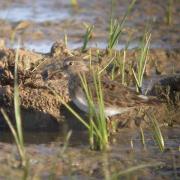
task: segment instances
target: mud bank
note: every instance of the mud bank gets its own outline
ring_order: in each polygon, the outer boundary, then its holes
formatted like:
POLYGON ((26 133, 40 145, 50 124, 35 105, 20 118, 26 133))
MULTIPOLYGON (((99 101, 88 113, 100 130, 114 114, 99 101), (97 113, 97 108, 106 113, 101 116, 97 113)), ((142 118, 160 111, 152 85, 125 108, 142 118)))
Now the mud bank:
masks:
MULTIPOLYGON (((65 117, 68 112, 64 113, 65 109, 57 97, 49 88, 52 88, 57 94, 63 98, 66 103, 71 101, 68 94, 68 78, 60 70, 64 59, 70 56, 87 61, 89 57, 89 50, 83 53, 82 54, 81 49, 73 50, 67 49, 64 44, 56 42, 52 45, 51 52, 45 54, 37 53, 23 49, 19 50, 18 76, 19 90, 21 100, 22 118, 25 129, 35 129, 58 128, 65 121, 65 117)), ((173 100, 179 91, 179 87, 173 87, 179 84, 179 72, 180 66, 179 59, 180 55, 178 50, 151 49, 149 56, 149 60, 146 67, 145 75, 146 83, 145 88, 151 87, 149 90, 149 94, 158 96, 160 100, 160 95, 162 92, 158 91, 154 92, 154 88, 158 83, 160 87, 165 85, 163 79, 166 79, 166 86, 170 86, 172 91, 176 90, 178 92, 174 95, 166 93, 169 98, 173 100), (169 75, 171 78, 168 79, 169 75)), ((14 60, 17 53, 15 49, 9 49, 5 47, 0 50, 0 66, 1 70, 0 93, 1 107, 5 108, 6 111, 9 112, 9 116, 13 119, 13 105, 14 71, 14 60)), ((95 67, 102 67, 108 63, 112 59, 112 55, 109 55, 105 50, 97 49, 91 49, 92 61, 92 65, 95 67), (99 54, 97 58, 97 50, 99 54)), ((136 60, 140 51, 135 49, 127 51, 126 58, 126 72, 129 84, 130 86, 134 86, 133 77, 130 71, 131 68, 136 66, 136 60)), ((130 127, 138 126, 142 123, 132 123, 137 117, 139 110, 132 113, 129 117, 125 115, 125 117, 118 117, 115 119, 126 119, 126 121, 120 123, 122 127, 130 127), (135 125, 128 125, 133 124, 135 125)), ((158 112, 161 112, 161 118, 157 116, 160 122, 163 122, 167 111, 167 106, 162 103, 162 107, 158 106, 158 112)), ((176 97, 176 106, 179 106, 179 99, 176 97)), ((117 76, 115 80, 120 82, 120 77, 117 76)), ((1 125, 3 128, 4 124, 2 118, 1 119, 1 125)), ((138 118, 142 119, 142 113, 138 118)), ((107 67, 107 74, 109 70, 107 67)), ((175 121, 179 123, 179 120, 175 121)), ((156 114, 160 114, 155 112, 154 112, 156 114)), ((110 63, 109 67, 111 67, 110 63)))

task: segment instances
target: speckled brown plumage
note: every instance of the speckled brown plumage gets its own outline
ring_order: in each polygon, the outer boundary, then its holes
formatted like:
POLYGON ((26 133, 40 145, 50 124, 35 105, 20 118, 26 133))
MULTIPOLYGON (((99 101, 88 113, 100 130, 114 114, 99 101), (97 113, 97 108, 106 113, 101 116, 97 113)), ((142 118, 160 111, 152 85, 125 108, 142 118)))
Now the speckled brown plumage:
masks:
MULTIPOLYGON (((126 87, 119 83, 115 81, 110 80, 108 77, 104 76, 101 78, 101 82, 103 94, 105 108, 105 112, 106 116, 109 116, 123 113, 124 112, 131 110, 133 108, 159 103, 157 99, 156 98, 143 96, 138 94, 134 91, 127 87, 126 87)), ((81 60, 79 60, 71 58, 72 59, 67 59, 65 60, 63 65, 64 69, 69 75, 69 92, 72 100, 82 111, 86 111, 87 107, 84 107, 88 105, 87 104, 85 95, 81 82, 79 75, 80 74, 85 72, 85 75, 87 80, 88 86, 91 90, 94 101, 97 106, 97 110, 98 108, 97 101, 97 97, 91 72, 87 72, 89 71, 87 64, 81 60)))

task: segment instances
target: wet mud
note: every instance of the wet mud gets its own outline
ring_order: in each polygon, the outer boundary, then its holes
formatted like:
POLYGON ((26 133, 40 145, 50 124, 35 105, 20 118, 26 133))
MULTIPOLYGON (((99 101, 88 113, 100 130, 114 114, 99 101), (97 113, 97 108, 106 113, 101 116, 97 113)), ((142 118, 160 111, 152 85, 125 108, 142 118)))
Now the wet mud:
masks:
MULTIPOLYGON (((56 128, 61 125, 64 120, 65 122, 64 115, 70 112, 63 113, 65 110, 61 102, 53 92, 54 91, 67 103, 71 102, 68 92, 68 78, 63 71, 61 73, 62 64, 63 60, 71 56, 78 59, 87 60, 84 58, 88 57, 88 51, 82 54, 80 50, 73 51, 64 47, 63 43, 55 43, 52 47, 50 53, 42 54, 20 49, 19 52, 18 75, 19 91, 20 94, 23 122, 25 129, 44 129, 52 127, 56 128)), ((13 119, 13 115, 12 110, 13 110, 14 86, 14 62, 16 51, 12 49, 4 48, 0 50, 1 60, 1 107, 4 107, 8 111, 11 118, 13 119)), ((174 72, 178 72, 179 64, 177 60, 179 54, 174 55, 174 52, 163 52, 167 55, 162 57, 162 50, 156 49, 150 51, 150 60, 146 68, 146 75, 149 79, 153 76, 162 77, 157 81, 151 83, 152 88, 158 84, 162 89, 164 85, 163 74, 167 75, 174 72), (161 76, 159 75, 161 70, 157 73, 156 69, 160 69, 163 65, 163 71, 161 76), (165 56, 174 56, 170 60, 165 56), (163 64, 158 62, 156 61, 163 61, 163 64), (172 69, 170 73, 171 66, 172 67, 177 67, 172 69), (160 67, 156 65, 160 63, 160 67), (167 58, 167 63, 165 62, 167 58)), ((178 74, 165 79, 166 79, 166 85, 171 88, 171 92, 176 89, 177 93, 171 94, 164 92, 170 100, 175 101, 174 106, 179 106, 179 101, 178 96, 179 88, 174 86, 179 84, 179 76, 178 74)), ((102 67, 106 64, 111 57, 107 54, 105 50, 101 50, 98 57, 92 55, 92 65, 95 67, 99 66, 102 67)), ((131 120, 133 122, 137 114, 141 114, 139 118, 143 116, 143 113, 138 113, 139 109, 123 117, 115 117, 118 119, 125 119, 125 122, 121 122, 119 126, 126 127, 132 127, 136 124, 142 124, 137 122, 133 125, 128 125, 131 120)), ((133 60, 137 58, 138 50, 129 50, 127 57, 128 60, 126 69, 127 74, 131 74, 129 69, 135 64, 133 60)), ((166 105, 162 101, 161 105, 158 103, 158 112, 161 112, 161 117, 156 118, 162 123, 166 116, 166 105)), ((149 94, 159 97, 162 92, 158 92, 155 88, 149 90, 149 94)), ((155 104, 153 113, 158 115, 155 110, 156 106, 155 104)), ((132 84, 131 80, 133 79, 132 74, 130 77, 130 84, 132 84)), ((120 80, 117 75, 116 81, 120 80)), ((146 106, 143 110, 147 111, 146 106)), ((3 127, 3 123, 1 123, 1 127, 3 127)))

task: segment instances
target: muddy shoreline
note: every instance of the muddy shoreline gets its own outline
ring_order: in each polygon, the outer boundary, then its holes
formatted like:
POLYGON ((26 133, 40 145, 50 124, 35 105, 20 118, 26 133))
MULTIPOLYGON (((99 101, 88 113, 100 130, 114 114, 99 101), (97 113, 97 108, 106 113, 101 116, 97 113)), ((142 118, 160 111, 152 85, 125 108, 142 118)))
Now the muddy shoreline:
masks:
MULTIPOLYGON (((20 49, 19 54, 18 75, 20 96, 21 100, 22 116, 24 120, 24 125, 25 129, 37 129, 56 128, 64 121, 64 112, 62 112, 63 107, 61 103, 57 98, 47 87, 53 88, 66 102, 71 102, 68 93, 68 78, 58 71, 61 68, 63 60, 70 56, 74 56, 74 58, 80 58, 85 61, 88 56, 90 51, 81 54, 81 50, 72 50, 68 49, 61 43, 56 42, 52 47, 50 53, 44 54, 37 53, 26 50, 20 49)), ((150 86, 149 94, 158 96, 160 97, 162 92, 152 89, 158 84, 163 86, 163 78, 166 83, 164 86, 169 86, 173 88, 171 91, 179 91, 179 85, 180 79, 178 73, 180 68, 180 65, 178 61, 180 55, 178 50, 170 51, 159 49, 150 50, 149 61, 146 67, 146 78, 149 82, 146 88, 150 86), (156 76, 158 77, 152 82, 151 77, 155 77, 156 76), (175 83, 172 84, 174 76, 175 83), (172 73, 178 74, 176 75, 172 76, 172 73), (166 78, 171 75, 171 79, 166 78)), ((16 54, 16 50, 4 47, 0 50, 1 64, 1 107, 2 107, 9 112, 12 112, 13 108, 13 94, 14 74, 14 59, 16 54)), ((96 66, 102 66, 107 63, 110 58, 108 54, 103 50, 98 50, 101 55, 97 58, 96 54, 97 49, 92 50, 92 63, 96 66)), ((133 66, 134 59, 138 58, 139 50, 128 50, 126 57, 128 60, 126 70, 129 75, 129 67, 133 66)), ((162 118, 167 115, 163 109, 159 107, 159 109, 163 115, 162 118)), ((171 99, 175 99, 176 93, 174 93, 174 97, 170 96, 171 99)), ((13 114, 10 113, 10 116, 13 120, 13 114)), ((178 107, 180 102, 175 102, 178 107)), ((130 116, 133 117, 137 115, 133 114, 130 116)), ((120 80, 117 76, 117 81, 120 80)), ((3 122, 1 128, 4 126, 3 122)))
MULTIPOLYGON (((163 132, 167 147, 164 153, 159 152, 158 148, 150 137, 151 133, 145 130, 146 138, 146 148, 143 147, 141 141, 139 131, 131 131, 123 130, 114 136, 114 143, 112 143, 110 152, 102 153, 94 151, 88 149, 85 142, 82 146, 82 141, 86 142, 88 137, 84 133, 82 137, 82 132, 78 135, 77 131, 73 136, 67 149, 64 154, 60 154, 63 146, 63 138, 61 139, 51 139, 49 143, 43 143, 43 140, 37 144, 30 144, 26 146, 27 153, 30 160, 29 171, 29 177, 33 178, 35 173, 37 177, 44 179, 45 178, 53 177, 58 179, 59 177, 67 179, 73 178, 88 179, 105 179, 105 172, 107 172, 111 175, 115 175, 117 172, 121 172, 127 168, 145 164, 153 164, 160 163, 161 165, 154 167, 145 168, 128 175, 129 178, 145 178, 148 176, 154 177, 152 178, 167 179, 179 176, 179 166, 180 158, 177 145, 179 142, 178 138, 179 136, 179 127, 175 128, 164 128, 163 132), (131 145, 131 140, 133 143, 133 148, 131 145)), ((12 178, 16 177, 17 179, 22 177, 23 173, 19 167, 19 162, 17 152, 15 145, 4 143, 0 143, 0 155, 1 169, 0 177, 4 178, 8 177, 12 178)), ((121 177, 126 178, 126 175, 121 177)))

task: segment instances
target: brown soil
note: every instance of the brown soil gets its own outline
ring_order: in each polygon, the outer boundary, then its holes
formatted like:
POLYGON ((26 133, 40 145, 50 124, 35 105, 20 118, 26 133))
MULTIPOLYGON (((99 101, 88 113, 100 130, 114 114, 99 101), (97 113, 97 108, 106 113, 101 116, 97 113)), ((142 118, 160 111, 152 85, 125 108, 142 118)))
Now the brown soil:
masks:
MULTIPOLYGON (((90 52, 82 53, 78 50, 72 51, 64 47, 62 43, 58 43, 56 42, 51 49, 51 52, 47 54, 43 54, 32 52, 25 50, 19 50, 18 76, 23 122, 25 129, 35 129, 55 127, 57 128, 59 123, 64 121, 62 114, 62 105, 60 101, 48 87, 52 88, 60 96, 68 103, 70 100, 67 85, 68 79, 60 70, 63 60, 68 57, 73 55, 76 58, 80 58, 85 60, 89 53, 90 52)), ((14 63, 16 52, 14 49, 3 48, 0 50, 1 64, 1 99, 1 107, 5 108, 10 113, 10 117, 13 118, 12 112, 13 106, 14 63)), ((172 51, 160 49, 154 49, 150 51, 150 60, 148 63, 146 70, 146 76, 149 78, 154 75, 165 74, 167 75, 173 72, 178 72, 180 64, 178 63, 179 57, 179 51, 172 51)), ((94 67, 99 66, 103 67, 112 57, 103 50, 100 50, 98 59, 96 55, 97 49, 92 49, 92 64, 94 67)), ((135 127, 132 124, 133 120, 143 116, 138 110, 123 117, 115 117, 119 120, 126 119, 121 123, 120 127, 135 127)), ((128 60, 126 67, 127 74, 131 73, 129 68, 137 65, 133 61, 138 58, 139 50, 128 50, 126 57, 128 60)), ((163 104, 164 108, 158 107, 158 112, 161 111, 161 118, 157 116, 157 118, 161 123, 166 115, 166 108, 163 104)), ((170 80, 167 84, 171 86, 170 80)), ((138 126, 142 123, 136 123, 138 126)), ((115 79, 118 80, 118 75, 115 79)), ((130 76, 131 80, 134 77, 130 76)))

